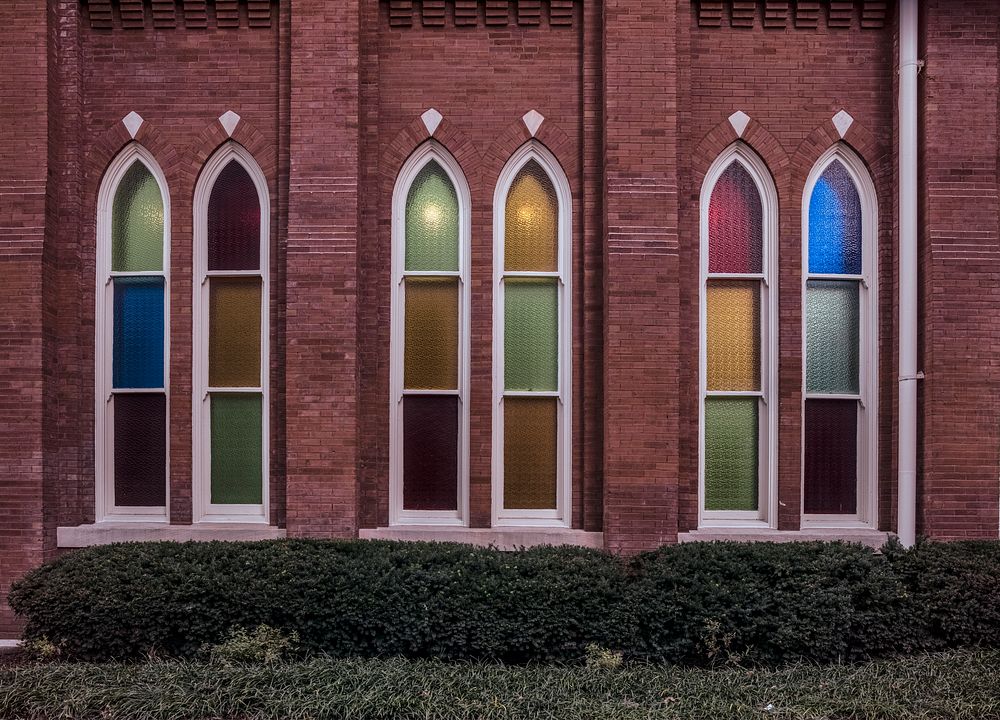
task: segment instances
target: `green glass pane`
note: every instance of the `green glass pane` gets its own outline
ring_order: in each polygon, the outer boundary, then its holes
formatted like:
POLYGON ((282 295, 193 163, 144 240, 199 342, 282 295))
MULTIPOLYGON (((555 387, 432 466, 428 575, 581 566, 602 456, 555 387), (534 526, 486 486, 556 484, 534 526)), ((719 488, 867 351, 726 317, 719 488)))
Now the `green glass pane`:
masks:
POLYGON ((260 394, 213 394, 210 399, 211 425, 211 502, 219 504, 262 504, 262 398, 260 394))
POLYGON ((758 509, 758 399, 754 397, 707 398, 705 403, 705 510, 752 511, 758 509))
POLYGON ((807 282, 806 313, 806 335, 807 339, 806 382, 808 391, 822 393, 859 393, 859 364, 860 290, 858 281, 841 281, 813 280, 807 282))
POLYGON ((505 389, 520 391, 558 391, 558 289, 556 279, 506 279, 505 284, 504 353, 505 389))
POLYGON ((118 185, 112 208, 112 270, 129 272, 144 271, 158 271, 163 269, 164 215, 163 199, 157 182, 147 167, 137 159, 129 168, 118 185))
POLYGON ((437 162, 431 161, 421 169, 412 183, 407 197, 405 213, 405 270, 410 271, 457 271, 459 267, 459 210, 457 194, 450 179, 444 170, 437 162))

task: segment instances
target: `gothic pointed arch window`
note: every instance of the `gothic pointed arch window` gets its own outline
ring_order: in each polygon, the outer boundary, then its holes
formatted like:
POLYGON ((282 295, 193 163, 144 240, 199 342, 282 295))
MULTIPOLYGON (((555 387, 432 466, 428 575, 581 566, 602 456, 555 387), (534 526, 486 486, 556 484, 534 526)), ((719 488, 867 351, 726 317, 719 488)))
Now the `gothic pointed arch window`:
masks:
POLYGON ((150 153, 137 143, 129 144, 112 163, 101 185, 98 201, 96 319, 96 450, 95 454, 97 519, 152 521, 167 520, 169 300, 170 226, 169 219, 169 196, 164 175, 150 153))
POLYGON ((268 393, 269 263, 269 197, 263 173, 250 154, 239 144, 229 141, 206 162, 195 190, 194 295, 193 501, 195 521, 268 522, 268 490, 269 398, 268 393))
POLYGON ((875 522, 876 432, 877 407, 876 206, 874 187, 862 162, 848 147, 838 144, 825 153, 815 165, 805 185, 803 202, 804 362, 803 483, 802 502, 803 524, 817 526, 871 525, 875 522))
POLYGON ((390 523, 396 524, 466 525, 468 512, 469 360, 470 192, 462 170, 452 155, 439 143, 431 141, 421 146, 408 160, 399 173, 393 196, 392 250, 392 346, 390 376, 390 523))
POLYGON ((701 244, 700 459, 699 464, 700 526, 774 526, 776 511, 774 460, 776 452, 776 329, 777 296, 775 283, 777 220, 777 195, 769 173, 762 160, 746 145, 736 142, 721 155, 708 171, 701 193, 701 244))
POLYGON ((544 146, 532 140, 514 154, 500 175, 494 200, 494 407, 493 524, 569 526, 571 497, 571 346, 571 197, 568 182, 558 162, 544 146))

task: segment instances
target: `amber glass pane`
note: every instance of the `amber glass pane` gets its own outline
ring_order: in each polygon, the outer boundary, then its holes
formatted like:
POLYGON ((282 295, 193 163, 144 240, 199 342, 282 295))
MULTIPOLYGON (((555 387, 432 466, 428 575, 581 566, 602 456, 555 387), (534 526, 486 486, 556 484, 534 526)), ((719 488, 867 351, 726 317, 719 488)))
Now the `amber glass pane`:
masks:
POLYGON ((706 312, 707 332, 707 390, 712 391, 754 391, 760 389, 760 282, 755 281, 709 281, 707 288, 706 312))
POLYGON ((761 198, 755 182, 742 163, 733 161, 719 178, 712 192, 709 209, 709 273, 758 273, 762 272, 763 242, 763 215, 761 198))
POLYGON ((503 400, 504 428, 504 507, 508 509, 556 509, 557 463, 557 398, 540 398, 508 397, 503 400))
POLYGON ((506 199, 504 264, 507 271, 557 271, 558 225, 558 202, 554 185, 541 166, 532 159, 522 168, 512 184, 506 199))
POLYGON ((213 387, 259 387, 261 383, 261 278, 211 278, 209 293, 209 385, 213 387))
POLYGON ((458 278, 440 278, 408 277, 405 281, 405 321, 404 388, 409 389, 458 389, 458 278))
POLYGON ((208 226, 208 270, 260 270, 260 235, 261 209, 256 187, 246 170, 239 162, 232 160, 221 172, 214 183, 209 202, 207 222, 208 226))
POLYGON ((163 199, 157 182, 147 167, 141 162, 135 161, 122 178, 115 195, 112 211, 112 270, 125 272, 158 271, 163 269, 164 215, 163 199))
POLYGON ((456 191, 448 175, 437 162, 431 161, 421 169, 412 183, 406 200, 405 235, 406 239, 405 266, 406 271, 457 271, 459 267, 459 209, 456 191))

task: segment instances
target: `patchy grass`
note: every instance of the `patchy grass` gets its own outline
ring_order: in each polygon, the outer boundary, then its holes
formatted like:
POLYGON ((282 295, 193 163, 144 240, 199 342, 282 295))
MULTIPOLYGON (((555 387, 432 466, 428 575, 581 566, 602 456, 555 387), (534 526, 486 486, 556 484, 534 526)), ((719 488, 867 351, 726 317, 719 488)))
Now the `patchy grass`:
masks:
POLYGON ((403 660, 329 660, 247 665, 181 662, 152 662, 141 664, 44 664, 0 669, 0 716, 6 720, 53 718, 116 720, 264 720, 414 719, 427 720, 614 720, 653 719, 718 720, 766 718, 785 720, 987 720, 1000 717, 1000 651, 946 653, 850 665, 800 665, 777 670, 730 668, 711 670, 639 664, 575 666, 519 666, 403 660))

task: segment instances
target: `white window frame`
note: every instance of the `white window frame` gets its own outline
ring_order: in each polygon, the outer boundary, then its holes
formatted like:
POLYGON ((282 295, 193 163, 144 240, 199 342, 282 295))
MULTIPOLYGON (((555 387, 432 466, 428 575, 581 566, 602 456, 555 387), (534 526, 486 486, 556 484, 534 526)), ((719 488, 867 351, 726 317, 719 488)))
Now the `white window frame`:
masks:
POLYGON ((469 457, 470 411, 469 407, 471 322, 470 317, 471 225, 471 194, 464 173, 454 156, 438 142, 431 140, 421 145, 405 162, 398 175, 392 198, 392 243, 391 266, 392 280, 390 378, 390 470, 389 478, 390 525, 467 526, 469 513, 469 457), (404 434, 402 406, 404 396, 449 395, 458 397, 459 413, 457 510, 451 511, 408 510, 403 509, 403 450, 404 434), (405 277, 456 277, 459 283, 458 316, 459 329, 457 390, 404 390, 405 312, 405 277), (459 271, 406 271, 405 266, 405 235, 406 202, 414 179, 430 162, 435 162, 446 172, 458 197, 459 271))
POLYGON ((568 179, 554 155, 537 140, 531 140, 520 147, 507 162, 497 181, 494 197, 493 358, 492 525, 497 526, 527 526, 570 527, 572 510, 572 267, 572 197, 568 179), (556 392, 504 392, 504 344, 505 300, 503 279, 508 277, 556 278, 558 282, 559 320, 558 354, 559 362, 559 386, 556 392), (504 396, 553 397, 558 398, 556 510, 516 510, 503 508, 504 486, 504 429, 503 400, 504 396), (547 173, 555 188, 559 205, 558 232, 558 266, 556 272, 505 272, 504 265, 506 199, 511 186, 521 169, 531 160, 536 161, 547 173))
POLYGON ((708 170, 703 183, 700 198, 699 356, 699 427, 698 482, 699 528, 776 528, 778 503, 777 462, 778 418, 777 406, 778 368, 778 198, 773 180, 763 160, 745 143, 737 141, 723 151, 708 170), (761 324, 761 391, 711 391, 711 397, 758 397, 758 509, 754 511, 722 511, 705 509, 705 403, 709 394, 707 390, 707 286, 709 278, 716 280, 761 280, 760 320, 761 324), (733 161, 746 169, 756 184, 762 203, 762 272, 754 274, 709 274, 709 206, 712 194, 720 177, 733 161))
POLYGON ((209 158, 200 175, 194 193, 193 311, 192 315, 193 337, 192 356, 193 360, 192 437, 193 458, 192 479, 193 522, 269 523, 269 430, 269 376, 270 372, 269 339, 270 279, 269 244, 270 216, 268 187, 262 170, 247 150, 234 141, 228 141, 209 158), (261 383, 258 387, 235 388, 213 388, 208 386, 209 308, 209 277, 262 277, 261 324, 261 383), (245 393, 262 395, 262 504, 213 504, 211 500, 210 393, 231 394, 245 393), (207 213, 212 190, 220 173, 233 160, 239 162, 249 174, 257 191, 261 211, 260 232, 260 268, 253 271, 208 271, 207 266, 207 213))
POLYGON ((800 463, 801 526, 811 528, 875 528, 878 516, 877 495, 878 460, 878 307, 877 303, 878 229, 878 208, 876 191, 868 170, 858 155, 844 143, 838 143, 827 150, 813 166, 803 189, 802 210, 802 399, 801 413, 802 453, 800 463), (805 435, 805 404, 808 399, 849 399, 858 401, 858 471, 857 512, 852 514, 808 514, 804 513, 805 435), (833 280, 858 281, 860 309, 859 394, 833 394, 811 393, 806 390, 807 350, 806 325, 806 288, 808 280, 833 280), (811 199, 816 182, 833 161, 840 161, 851 176, 859 195, 862 213, 862 273, 858 275, 809 274, 809 215, 811 199))
POLYGON ((95 520, 123 522, 167 522, 170 499, 170 387, 170 195, 164 174, 152 154, 138 143, 132 141, 114 159, 106 172, 98 193, 97 212, 96 257, 95 360, 95 520), (163 393, 166 400, 166 485, 165 506, 121 507, 116 505, 114 489, 114 425, 113 394, 141 393, 163 393), (114 390, 113 385, 113 277, 162 277, 164 281, 164 383, 162 388, 124 389, 114 390), (163 204, 163 271, 112 272, 112 248, 113 206, 120 182, 134 162, 140 162, 148 169, 158 184, 163 204))

